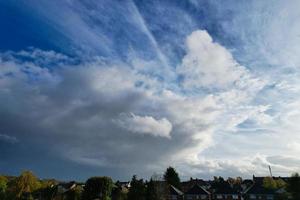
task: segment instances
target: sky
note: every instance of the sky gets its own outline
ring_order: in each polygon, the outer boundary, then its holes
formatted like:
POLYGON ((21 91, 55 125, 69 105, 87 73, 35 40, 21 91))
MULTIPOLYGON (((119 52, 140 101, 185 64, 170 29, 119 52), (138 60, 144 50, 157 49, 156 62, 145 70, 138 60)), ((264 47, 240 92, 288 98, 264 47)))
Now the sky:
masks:
POLYGON ((241 176, 245 178, 270 175, 267 166, 271 166, 274 176, 286 176, 300 170, 300 78, 300 0, 250 0, 222 0, 100 0, 7 0, 0 3, 0 173, 17 175, 23 170, 33 170, 39 177, 66 180, 85 180, 91 176, 110 176, 115 180, 129 180, 134 174, 147 179, 154 174, 162 174, 169 165, 175 167, 183 180, 192 177, 210 179, 214 176, 233 177, 241 176))

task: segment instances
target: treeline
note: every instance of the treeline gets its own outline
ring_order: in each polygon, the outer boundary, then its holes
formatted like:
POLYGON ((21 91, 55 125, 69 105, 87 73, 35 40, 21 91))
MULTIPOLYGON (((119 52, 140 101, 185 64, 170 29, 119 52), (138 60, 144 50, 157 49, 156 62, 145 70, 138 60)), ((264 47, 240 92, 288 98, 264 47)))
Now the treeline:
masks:
MULTIPOLYGON (((157 188, 157 181, 152 180, 146 181, 139 179, 134 175, 129 183, 131 187, 122 187, 122 183, 118 181, 114 183, 110 177, 91 177, 84 183, 78 184, 74 184, 75 188, 70 186, 65 192, 64 188, 60 189, 60 183, 56 180, 53 179, 43 180, 38 179, 31 171, 23 171, 19 177, 5 176, 0 176, 0 200, 33 200, 37 199, 42 200, 93 200, 95 199, 106 200, 159 200, 165 191, 159 191, 157 188)), ((180 180, 178 174, 173 167, 169 167, 164 174, 164 179, 170 184, 180 187, 180 180)))
POLYGON ((35 198, 32 197, 37 193, 42 193, 46 196, 51 196, 52 188, 53 190, 52 186, 56 185, 59 183, 55 180, 39 180, 32 172, 28 171, 23 171, 20 176, 16 177, 6 176, 0 176, 0 199, 3 200, 13 200, 26 199, 30 200, 35 198))
MULTIPOLYGON (((91 177, 84 183, 69 184, 67 189, 63 186, 68 184, 63 184, 53 179, 43 180, 38 179, 31 171, 23 171, 20 176, 16 177, 6 176, 0 176, 0 200, 93 200, 97 199, 102 200, 161 200, 166 199, 166 195, 168 195, 168 187, 171 185, 179 189, 182 189, 182 184, 178 174, 173 167, 168 167, 165 172, 162 180, 153 180, 152 178, 148 181, 141 179, 134 175, 128 186, 124 187, 124 183, 118 182, 120 181, 115 182, 109 177, 91 177)), ((277 188, 284 188, 287 192, 289 197, 292 197, 292 200, 300 200, 300 176, 296 173, 291 176, 288 182, 283 181, 280 179, 274 179, 271 177, 265 177, 263 181, 264 187, 272 189, 277 188)), ((242 184, 242 178, 229 178, 225 180, 221 177, 215 177, 211 185, 221 184, 224 182, 237 186, 242 184)))

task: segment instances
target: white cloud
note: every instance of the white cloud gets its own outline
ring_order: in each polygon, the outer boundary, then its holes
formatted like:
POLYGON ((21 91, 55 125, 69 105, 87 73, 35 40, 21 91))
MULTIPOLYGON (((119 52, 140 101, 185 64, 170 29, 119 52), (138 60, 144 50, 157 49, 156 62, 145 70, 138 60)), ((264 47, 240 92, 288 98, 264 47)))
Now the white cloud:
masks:
POLYGON ((138 134, 149 134, 155 136, 165 137, 169 138, 171 137, 172 125, 166 118, 156 119, 151 116, 140 116, 132 113, 128 115, 124 114, 121 114, 119 119, 114 121, 118 124, 118 125, 125 129, 129 130, 131 132, 138 134))
POLYGON ((286 172, 292 173, 300 170, 299 165, 300 160, 296 157, 282 156, 268 156, 260 154, 255 154, 251 156, 249 155, 247 156, 229 159, 225 158, 207 158, 203 157, 199 159, 195 162, 187 162, 179 164, 178 167, 181 173, 185 175, 185 178, 189 178, 190 176, 207 177, 218 176, 222 176, 227 175, 223 178, 231 177, 235 177, 240 176, 244 178, 252 178, 252 175, 261 176, 269 176, 269 166, 271 166, 274 176, 278 176, 287 175, 286 172))
MULTIPOLYGON (((51 146, 52 151, 63 153, 62 157, 84 164, 105 167, 121 167, 133 173, 143 169, 161 169, 171 164, 179 167, 188 174, 190 169, 198 166, 207 171, 226 174, 226 171, 238 171, 240 167, 247 174, 263 168, 255 168, 255 164, 243 154, 255 155, 261 151, 264 155, 278 155, 279 152, 266 151, 261 143, 254 144, 245 142, 269 140, 278 141, 274 135, 243 135, 242 131, 246 132, 247 127, 242 129, 238 126, 251 122, 257 129, 264 128, 273 123, 274 117, 267 112, 272 109, 272 104, 260 103, 255 101, 258 93, 262 91, 268 81, 264 81, 237 63, 228 50, 213 41, 206 31, 194 31, 187 39, 187 53, 178 69, 178 75, 184 75, 183 85, 174 82, 170 83, 159 80, 156 75, 151 75, 151 65, 157 62, 138 61, 132 66, 123 63, 109 64, 95 60, 76 65, 68 64, 61 64, 60 68, 51 70, 41 67, 39 62, 22 62, 12 55, 9 60, 1 60, 0 76, 0 96, 5 97, 0 103, 7 109, 0 113, 2 119, 12 115, 16 121, 21 121, 18 126, 22 129, 30 130, 28 134, 32 137, 41 138, 45 135, 55 141, 51 146), (233 157, 215 158, 220 153, 228 152, 233 157), (35 82, 31 83, 30 75, 34 77, 35 82), (244 168, 250 163, 253 169, 244 168), (213 90, 204 90, 198 91, 202 88, 209 88, 213 90), (150 68, 139 67, 141 64, 150 68)), ((52 53, 41 53, 47 57, 46 61, 58 58, 52 53)), ((17 128, 8 123, 3 122, 3 126, 7 131, 17 128)), ((33 52, 21 54, 31 57, 38 54, 33 52)), ((288 169, 282 164, 281 172, 288 169)), ((191 172, 199 173, 195 168, 191 172)), ((269 150, 273 144, 268 143, 269 150)))
POLYGON ((238 48, 238 53, 241 59, 249 63, 254 69, 259 70, 262 68, 270 73, 275 72, 275 68, 299 68, 300 64, 299 54, 300 50, 298 45, 300 41, 300 27, 298 22, 300 18, 298 7, 300 6, 299 1, 295 0, 288 1, 280 0, 273 4, 265 1, 255 0, 255 1, 244 3, 244 2, 235 7, 228 4, 215 4, 220 15, 225 14, 222 12, 232 12, 232 20, 225 20, 222 24, 224 34, 230 37, 238 38, 242 44, 242 48, 238 48), (247 9, 247 14, 240 11, 245 9, 247 9), (271 66, 273 68, 266 68, 271 66))
POLYGON ((236 62, 233 58, 230 52, 225 48, 217 43, 213 42, 211 36, 204 30, 197 30, 187 37, 186 43, 187 49, 187 55, 183 58, 182 63, 177 69, 178 73, 183 76, 183 86, 187 89, 191 90, 195 88, 207 87, 212 88, 225 88, 231 85, 245 74, 245 69, 236 62))

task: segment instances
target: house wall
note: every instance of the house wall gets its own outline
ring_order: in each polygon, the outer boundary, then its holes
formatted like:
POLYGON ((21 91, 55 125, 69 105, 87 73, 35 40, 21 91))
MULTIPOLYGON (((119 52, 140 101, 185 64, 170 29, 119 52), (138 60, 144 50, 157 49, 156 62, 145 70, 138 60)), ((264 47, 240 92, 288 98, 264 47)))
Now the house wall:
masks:
POLYGON ((212 196, 212 200, 240 200, 242 199, 241 195, 237 194, 237 195, 221 194, 213 194, 212 196))
POLYGON ((184 196, 184 200, 210 200, 210 195, 190 195, 188 194, 184 196))
POLYGON ((255 194, 247 194, 244 199, 247 200, 275 200, 275 196, 273 195, 256 194, 255 194))
POLYGON ((168 195, 167 198, 167 200, 183 200, 183 196, 177 195, 168 195))

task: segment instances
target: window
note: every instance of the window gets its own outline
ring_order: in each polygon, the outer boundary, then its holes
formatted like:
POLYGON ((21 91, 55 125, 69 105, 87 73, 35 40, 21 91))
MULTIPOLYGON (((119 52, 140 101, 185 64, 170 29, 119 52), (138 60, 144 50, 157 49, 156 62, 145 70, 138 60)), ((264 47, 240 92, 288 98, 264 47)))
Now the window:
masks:
POLYGON ((207 195, 201 195, 201 199, 204 199, 202 200, 207 199, 207 195))
POLYGON ((233 200, 234 199, 238 199, 238 195, 232 195, 233 200))
POLYGON ((250 199, 256 199, 256 195, 251 194, 250 197, 250 199))
POLYGON ((267 200, 273 200, 274 198, 274 196, 272 195, 267 195, 267 200))
POLYGON ((217 195, 217 199, 223 199, 223 196, 221 195, 217 195))
POLYGON ((172 195, 171 198, 173 200, 177 200, 177 196, 176 195, 172 195))

